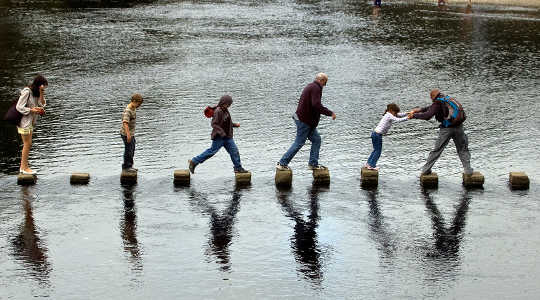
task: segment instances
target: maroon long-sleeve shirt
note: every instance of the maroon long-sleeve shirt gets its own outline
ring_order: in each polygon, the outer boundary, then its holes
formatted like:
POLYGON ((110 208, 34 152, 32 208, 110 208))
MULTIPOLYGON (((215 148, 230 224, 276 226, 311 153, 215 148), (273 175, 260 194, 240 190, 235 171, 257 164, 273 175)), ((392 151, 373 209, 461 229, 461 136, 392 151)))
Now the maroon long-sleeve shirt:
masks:
POLYGON ((320 115, 323 114, 327 116, 332 116, 333 112, 324 106, 323 106, 321 102, 322 92, 323 87, 316 80, 306 86, 303 91, 300 98, 296 112, 298 118, 301 122, 305 123, 314 128, 317 127, 320 119, 320 115))

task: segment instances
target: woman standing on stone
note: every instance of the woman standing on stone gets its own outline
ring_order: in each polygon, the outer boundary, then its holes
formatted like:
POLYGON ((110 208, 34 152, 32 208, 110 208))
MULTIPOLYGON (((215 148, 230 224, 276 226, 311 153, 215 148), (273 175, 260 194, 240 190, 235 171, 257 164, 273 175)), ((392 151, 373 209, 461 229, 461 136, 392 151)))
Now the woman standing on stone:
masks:
POLYGON ((33 175, 37 173, 30 169, 28 161, 29 153, 32 143, 32 137, 34 126, 36 125, 37 115, 43 115, 45 112, 44 108, 46 104, 46 101, 44 96, 45 90, 48 86, 48 82, 43 75, 37 75, 34 79, 31 85, 24 88, 21 92, 20 97, 16 105, 16 109, 23 115, 17 127, 18 132, 21 136, 23 143, 23 147, 21 155, 20 173, 33 175))

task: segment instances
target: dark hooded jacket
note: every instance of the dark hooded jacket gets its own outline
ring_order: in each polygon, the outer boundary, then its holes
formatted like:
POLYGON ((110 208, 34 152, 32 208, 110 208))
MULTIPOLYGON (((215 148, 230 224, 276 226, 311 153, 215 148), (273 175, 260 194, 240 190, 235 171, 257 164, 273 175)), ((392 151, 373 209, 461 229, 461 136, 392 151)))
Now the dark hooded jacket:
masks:
POLYGON ((225 108, 225 105, 229 105, 233 103, 232 97, 228 95, 225 95, 220 98, 219 104, 215 107, 211 125, 213 129, 211 134, 211 138, 213 141, 216 137, 220 137, 233 138, 233 123, 231 117, 227 108, 225 108))

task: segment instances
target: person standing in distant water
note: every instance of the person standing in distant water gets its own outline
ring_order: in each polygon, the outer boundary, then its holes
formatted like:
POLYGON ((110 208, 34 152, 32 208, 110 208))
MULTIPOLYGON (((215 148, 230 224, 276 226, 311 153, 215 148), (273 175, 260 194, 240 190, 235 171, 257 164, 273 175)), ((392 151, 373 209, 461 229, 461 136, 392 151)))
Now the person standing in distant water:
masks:
POLYGON ((23 115, 17 127, 17 130, 20 135, 23 142, 23 147, 21 155, 20 169, 20 173, 33 175, 37 173, 30 169, 28 161, 29 153, 32 143, 32 136, 34 127, 37 119, 37 115, 43 115, 45 112, 44 108, 46 105, 45 94, 45 90, 48 86, 48 82, 45 77, 41 75, 37 75, 34 79, 31 85, 27 86, 22 90, 16 106, 17 111, 23 115))
POLYGON ((242 167, 239 152, 233 138, 233 127, 240 127, 240 123, 233 123, 228 108, 232 105, 233 101, 232 97, 228 95, 224 95, 220 99, 217 106, 210 108, 213 112, 211 124, 212 128, 211 137, 212 143, 211 147, 204 151, 204 152, 188 161, 190 173, 194 173, 195 167, 199 164, 214 156, 223 146, 229 154, 234 166, 234 173, 245 173, 249 172, 242 167))
POLYGON ((136 141, 135 137, 136 117, 136 110, 143 102, 143 98, 141 94, 136 93, 132 95, 130 103, 126 107, 122 115, 122 125, 120 130, 120 134, 125 146, 124 153, 124 161, 122 165, 122 169, 129 172, 136 171, 138 170, 133 167, 133 161, 135 150, 136 141))
POLYGON ((334 121, 337 115, 321 104, 321 100, 323 87, 327 84, 328 76, 324 73, 317 73, 315 81, 307 85, 302 92, 297 108, 296 113, 292 116, 296 124, 297 131, 295 140, 291 146, 277 164, 276 168, 279 170, 289 169, 288 164, 305 143, 306 139, 310 140, 312 144, 308 166, 311 170, 316 169, 327 169, 318 163, 319 157, 319 152, 321 144, 321 138, 317 130, 321 114, 332 117, 334 121))

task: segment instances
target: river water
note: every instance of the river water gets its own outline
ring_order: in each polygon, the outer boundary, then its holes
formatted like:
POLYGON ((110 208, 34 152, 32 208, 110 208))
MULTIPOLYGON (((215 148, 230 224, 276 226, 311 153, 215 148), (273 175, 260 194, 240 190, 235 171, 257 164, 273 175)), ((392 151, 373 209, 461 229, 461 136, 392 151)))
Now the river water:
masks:
POLYGON ((1 109, 2 115, 23 86, 38 72, 49 78, 47 112, 36 128, 29 163, 39 171, 37 185, 25 187, 16 185, 21 143, 14 128, 2 122, 0 152, 0 299, 50 298, 55 299, 216 299, 292 298, 296 299, 487 298, 531 299, 540 297, 540 243, 538 187, 539 152, 540 14, 538 8, 479 6, 470 11, 463 6, 438 7, 430 3, 392 2, 375 11, 368 1, 220 1, 162 2, 125 8, 82 8, 2 5, 0 17, 1 109), (416 120, 394 125, 384 142, 378 189, 361 189, 359 169, 372 150, 370 134, 388 103, 397 102, 403 110, 429 104, 428 91, 436 86, 460 100, 467 110, 466 132, 469 136, 473 167, 485 175, 484 189, 465 190, 461 185, 461 165, 451 142, 433 169, 439 174, 439 189, 423 191, 419 184, 419 172, 437 136, 437 122, 416 120), (307 166, 309 142, 290 164, 294 172, 292 189, 279 191, 274 185, 274 165, 294 140, 295 128, 291 117, 302 89, 321 70, 331 77, 323 93, 323 103, 338 115, 335 121, 323 116, 319 128, 323 141, 320 162, 329 167, 333 182, 327 187, 314 186, 307 166), (244 167, 254 174, 248 188, 235 188, 231 161, 224 150, 197 168, 189 187, 174 187, 172 179, 173 170, 187 168, 187 160, 210 146, 210 125, 201 112, 206 105, 214 105, 222 94, 233 95, 232 118, 242 126, 234 131, 244 167), (138 111, 135 165, 140 170, 137 186, 120 186, 119 178, 123 145, 118 133, 122 111, 135 91, 144 94, 145 101, 138 111), (507 184, 509 171, 525 171, 532 185, 528 191, 511 191, 507 184), (93 178, 87 186, 70 186, 71 172, 89 172, 93 178))

